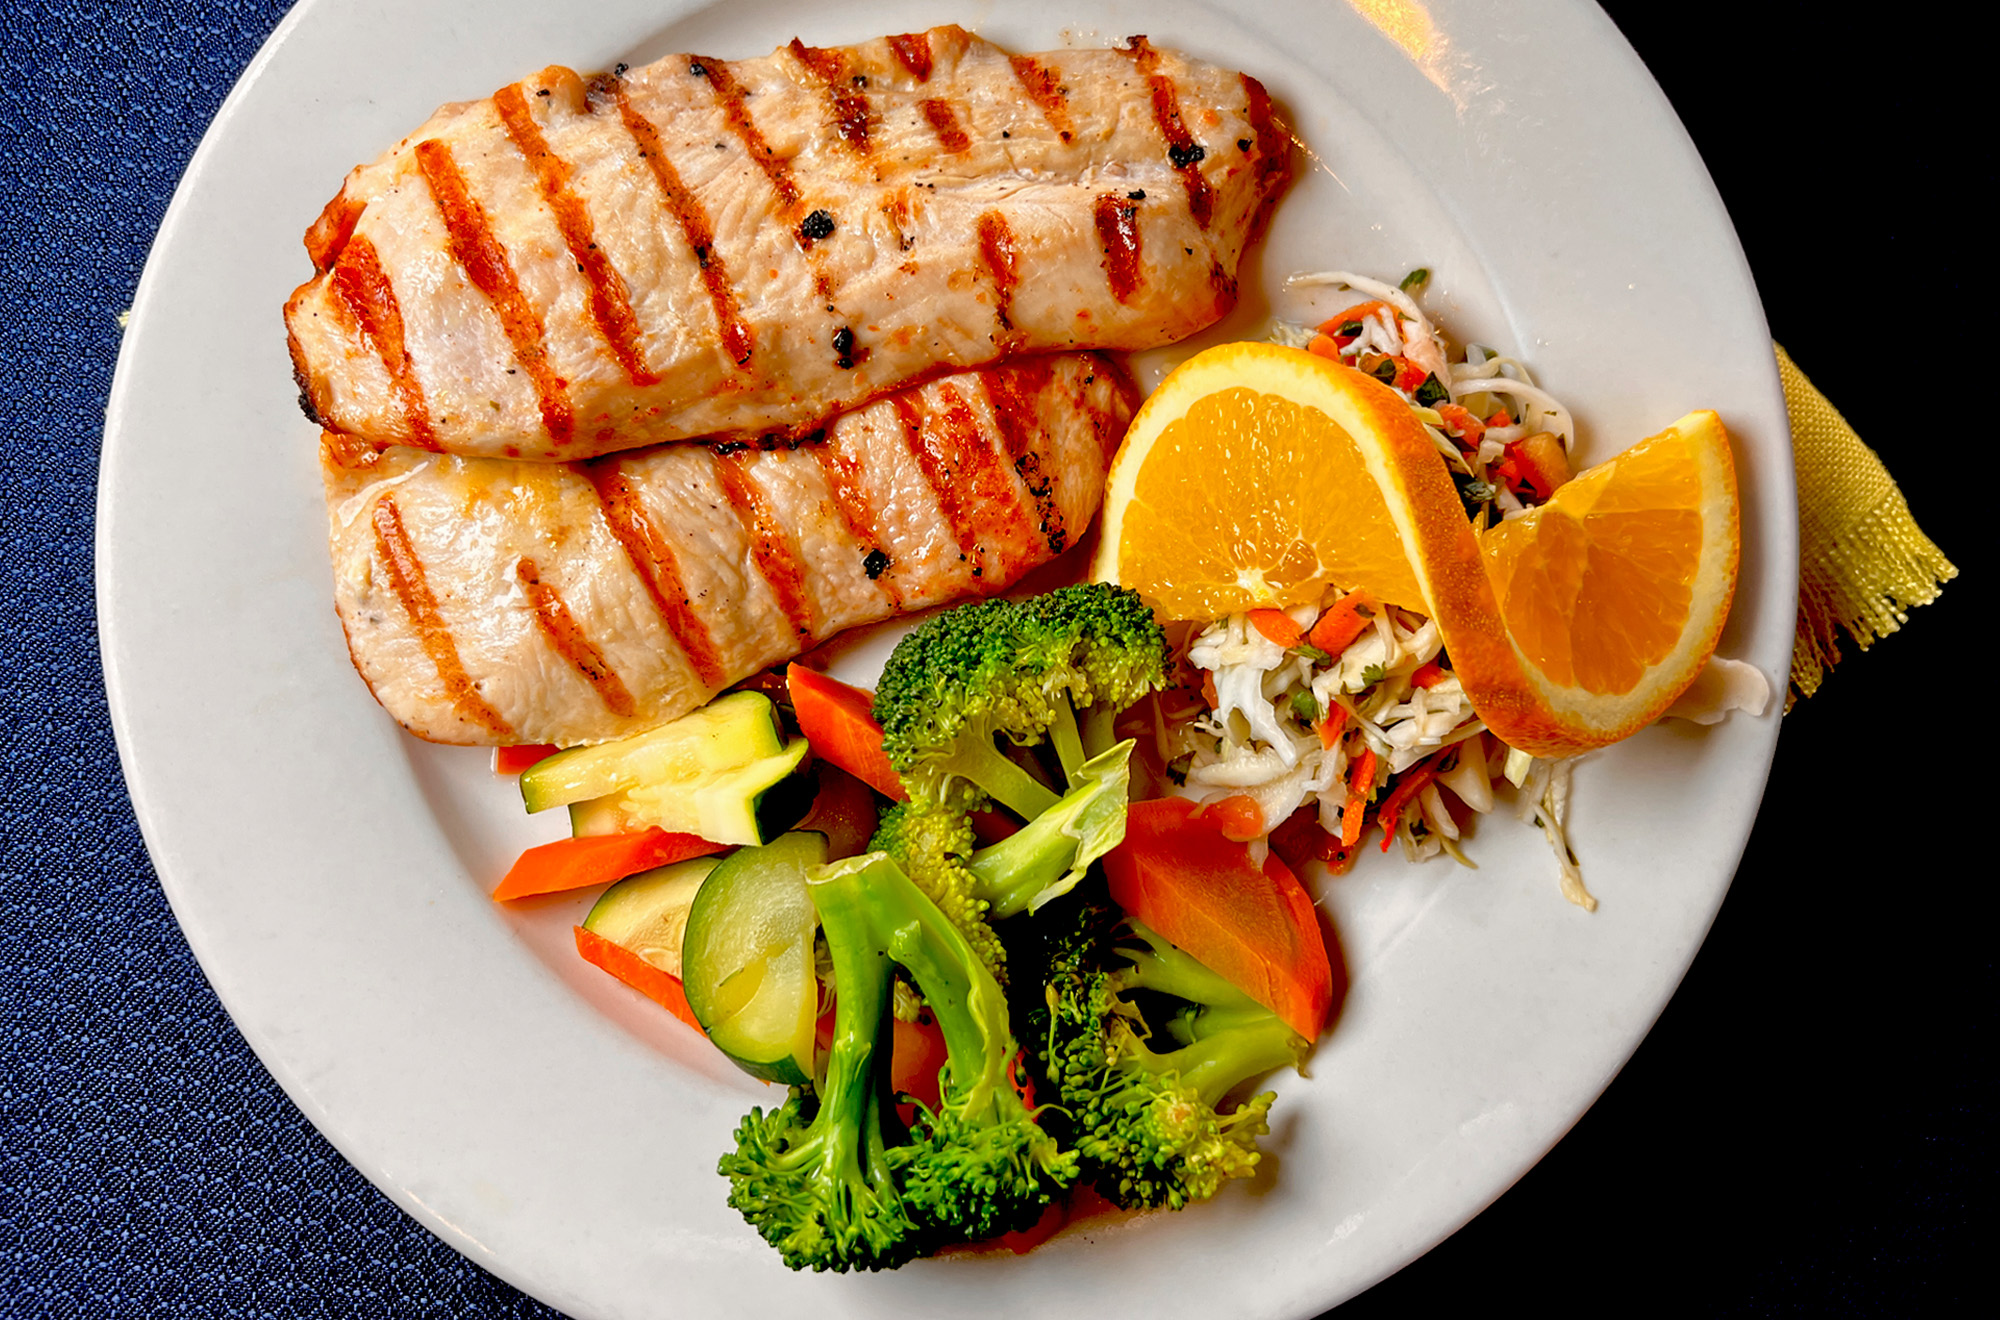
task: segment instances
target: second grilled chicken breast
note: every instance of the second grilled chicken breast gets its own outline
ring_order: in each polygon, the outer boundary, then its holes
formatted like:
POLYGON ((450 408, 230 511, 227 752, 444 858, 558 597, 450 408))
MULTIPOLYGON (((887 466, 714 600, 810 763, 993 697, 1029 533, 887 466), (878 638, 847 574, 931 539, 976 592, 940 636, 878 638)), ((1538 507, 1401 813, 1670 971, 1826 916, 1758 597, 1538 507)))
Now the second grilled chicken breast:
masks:
POLYGON ((355 666, 389 713, 420 738, 460 744, 585 743, 625 736, 681 716, 723 688, 844 629, 967 595, 998 592, 1075 541, 1095 514, 1108 462, 1137 402, 1130 382, 1114 364, 1091 353, 1041 356, 936 380, 853 411, 789 449, 671 445, 575 465, 441 456, 406 447, 373 450, 328 434, 321 443, 338 608, 355 666))
POLYGON ((554 66, 485 100, 448 106, 376 162, 356 169, 306 237, 317 274, 288 301, 286 319, 302 400, 324 428, 362 440, 482 456, 572 460, 675 439, 799 430, 938 370, 976 366, 1020 351, 1157 347, 1208 326, 1233 304, 1239 258, 1289 177, 1289 142, 1257 80, 1134 39, 1125 47, 1015 57, 954 26, 819 50, 796 42, 768 57, 732 63, 689 54, 590 80, 554 66))

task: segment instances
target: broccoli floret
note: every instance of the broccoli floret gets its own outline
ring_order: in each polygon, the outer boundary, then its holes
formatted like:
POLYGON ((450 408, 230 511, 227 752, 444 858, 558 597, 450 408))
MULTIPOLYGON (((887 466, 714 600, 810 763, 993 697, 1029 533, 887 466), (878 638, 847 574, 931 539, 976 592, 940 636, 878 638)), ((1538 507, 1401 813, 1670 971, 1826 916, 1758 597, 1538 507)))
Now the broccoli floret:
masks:
POLYGON ((1088 757, 1110 748, 1109 718, 1166 682, 1169 654, 1163 631, 1136 593, 1105 583, 1075 585, 1023 601, 983 600, 936 615, 909 632, 890 656, 876 691, 872 713, 884 730, 884 748, 913 801, 971 811, 995 800, 1030 820, 1053 805, 1058 795, 1005 755, 996 744, 1002 737, 1018 747, 1053 741, 1068 776, 1088 757), (1078 709, 1089 708, 1097 746, 1086 748, 1077 721, 1078 709))
MULTIPOLYGON (((1098 757, 1112 745, 1111 726, 1117 714, 1167 683, 1171 660, 1165 635, 1153 613, 1136 592, 1104 583, 1089 583, 1061 589, 1023 602, 1023 608, 1039 626, 1038 656, 1047 656, 1044 685, 1048 692, 1066 691, 1071 709, 1084 715, 1080 739, 1084 757, 1098 757)), ((1064 759, 1065 771, 1073 770, 1072 762, 1064 759)))
POLYGON ((1111 1200, 1128 1208, 1181 1207, 1211 1197, 1231 1178, 1249 1176, 1258 1162, 1257 1138, 1266 1133, 1272 1093, 1257 1094, 1225 1114, 1218 1109, 1227 1095, 1249 1079, 1302 1059, 1307 1043, 1271 1012, 1156 934, 1103 905, 1087 905, 1081 920, 1055 935, 1044 979, 1046 1011, 1038 1014, 1046 1068, 1075 1129, 1070 1141, 1083 1160, 1083 1176, 1111 1200), (1174 1046, 1158 1051, 1141 1000, 1161 1019, 1161 1003, 1179 1002, 1161 1027, 1174 1046))
POLYGON ((833 1036, 817 1088, 795 1087, 785 1103, 770 1112, 755 1107, 736 1130, 737 1149, 723 1156, 718 1167, 731 1184, 728 1199, 794 1269, 836 1270, 893 1268, 925 1251, 925 1232, 906 1208, 895 1168, 909 1138, 896 1116, 888 1086, 891 974, 866 922, 852 910, 821 911, 837 994, 833 1036))
POLYGON ((839 1270, 892 1268, 949 1241, 981 1240, 1028 1226, 1075 1181, 1079 1159, 1047 1132, 1013 1083, 1017 1046, 1004 992, 959 929, 881 852, 817 868, 808 880, 832 964, 836 1007, 833 1037, 817 1087, 795 1089, 786 1103, 770 1113, 755 1108, 737 1129, 737 1148, 722 1158, 718 1169, 731 1183, 729 1200, 794 1269, 839 1270), (937 1110, 918 1105, 915 1126, 907 1129, 897 1120, 888 1085, 893 965, 902 966, 920 990, 944 1038, 946 1053, 937 1110))
MULTIPOLYGON (((955 909, 976 917, 1004 919, 1035 908, 1074 887, 1092 863, 1122 841, 1129 793, 1129 757, 1135 743, 1128 739, 1077 767, 1074 787, 1052 807, 1003 840, 975 850, 970 827, 963 817, 898 804, 884 813, 869 848, 890 853, 909 877, 953 917, 955 909)), ((967 931, 976 948, 985 932, 967 931)))
POLYGON ((1118 712, 1165 683, 1170 655, 1163 632, 1137 593, 1106 584, 1084 584, 1021 601, 988 600, 946 611, 913 629, 892 653, 876 691, 873 711, 884 730, 884 747, 910 798, 887 816, 873 846, 891 852, 913 880, 942 907, 997 974, 1003 965, 1000 943, 983 926, 984 904, 1003 917, 1073 883, 1093 858, 1118 843, 1124 822, 1106 817, 1114 773, 1122 793, 1125 771, 1123 754, 1111 770, 1112 723, 1118 712), (975 865, 968 814, 995 801, 1030 822, 1023 838, 975 865), (1060 796, 1002 750, 1002 740, 1019 748, 1049 742, 1061 764, 1068 795, 1060 796), (1085 846, 1079 852, 1055 836, 1067 831, 1085 846), (1033 833, 1042 816, 1052 813, 1049 829, 1033 833))
POLYGON ((967 938, 985 965, 998 975, 1004 965, 1004 948, 987 921, 988 903, 975 892, 975 883, 964 862, 976 850, 969 818, 962 813, 930 805, 903 803, 890 807, 882 815, 868 849, 890 853, 908 876, 967 938))
POLYGON ((1060 1148, 1014 1085, 1014 1067, 1019 1054, 1004 992, 959 929, 903 873, 887 854, 876 853, 830 865, 814 877, 812 891, 832 941, 834 922, 864 926, 879 963, 882 954, 905 969, 917 985, 938 1024, 946 1046, 940 1105, 934 1113, 921 1105, 910 1143, 893 1154, 906 1208, 938 1240, 981 1240, 1030 1225, 1076 1179, 1077 1156, 1060 1148))

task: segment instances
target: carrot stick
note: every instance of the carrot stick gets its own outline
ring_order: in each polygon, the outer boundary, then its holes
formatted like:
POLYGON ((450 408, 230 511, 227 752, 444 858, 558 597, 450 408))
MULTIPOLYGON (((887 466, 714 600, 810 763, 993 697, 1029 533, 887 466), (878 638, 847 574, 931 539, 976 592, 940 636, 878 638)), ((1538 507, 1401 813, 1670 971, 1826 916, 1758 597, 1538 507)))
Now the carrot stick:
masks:
POLYGON ((1247 619, 1266 639, 1283 648, 1290 649, 1299 645, 1304 639, 1304 630, 1286 611, 1269 608, 1250 609, 1246 615, 1247 619))
POLYGON ((1341 842, 1343 847, 1352 848, 1360 841, 1366 804, 1373 787, 1377 758, 1372 748, 1365 748, 1350 767, 1349 794, 1342 816, 1341 842))
POLYGON ((1413 687, 1428 689, 1444 681, 1447 675, 1436 659, 1425 663, 1412 673, 1410 681, 1413 687))
POLYGON ((1334 317, 1322 322, 1318 329, 1319 333, 1332 337, 1337 337, 1341 326, 1351 322, 1363 321, 1378 311, 1389 311, 1393 323, 1396 314, 1389 304, 1380 300, 1370 300, 1351 307, 1334 317))
POLYGON ((1344 734, 1348 715, 1344 708, 1335 705, 1330 707, 1315 727, 1321 741, 1323 750, 1330 750, 1337 745, 1344 734))
POLYGON ((1350 797, 1345 804, 1342 816, 1340 841, 1343 848, 1352 848, 1357 845, 1360 839, 1364 821, 1365 807, 1365 800, 1359 797, 1350 797))
POLYGON ((1369 591, 1364 588, 1348 593, 1325 611, 1307 633, 1307 643, 1336 657, 1369 626, 1382 607, 1369 591))
POLYGON ((492 893, 497 902, 597 885, 682 860, 722 852, 727 847, 691 834, 673 833, 654 827, 641 832, 565 839, 527 849, 492 893))
POLYGON ((660 1004, 699 1033, 702 1029, 686 997, 681 981, 623 947, 581 926, 573 927, 578 952, 583 958, 660 1004))
POLYGON ((799 728, 817 756, 845 770, 887 797, 903 802, 907 797, 896 771, 883 750, 883 732, 872 714, 872 694, 795 663, 787 667, 787 682, 799 728))
POLYGON ((1426 761, 1407 770, 1384 800, 1377 813, 1377 822, 1385 832, 1380 850, 1387 852, 1398 829, 1405 811, 1426 785, 1436 777, 1437 771, 1432 761, 1426 761))
POLYGON ((532 744, 496 747, 493 753, 492 770, 497 775, 517 775, 529 767, 562 749, 554 745, 532 744))

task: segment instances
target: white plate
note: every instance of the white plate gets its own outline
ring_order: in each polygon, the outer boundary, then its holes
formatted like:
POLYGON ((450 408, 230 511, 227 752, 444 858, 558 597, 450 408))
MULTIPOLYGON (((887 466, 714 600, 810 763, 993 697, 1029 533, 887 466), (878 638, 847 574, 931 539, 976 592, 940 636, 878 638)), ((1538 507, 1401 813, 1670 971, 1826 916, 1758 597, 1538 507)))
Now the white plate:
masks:
MULTIPOLYGON (((1593 759, 1578 775, 1572 834, 1602 909, 1592 917, 1562 903, 1540 838, 1504 819, 1478 830, 1478 872, 1374 857, 1320 891, 1338 927, 1354 986, 1307 1079, 1283 1079, 1270 1173, 1193 1212, 1071 1231, 1025 1258, 924 1261, 884 1277, 793 1276, 726 1206, 714 1165, 740 1112, 770 1095, 573 953, 568 929, 581 899, 503 910, 483 895, 515 850, 555 827, 522 818, 480 752, 422 747, 391 726, 350 669, 331 607, 313 431, 296 410, 278 309, 308 270, 299 236, 347 170, 414 126, 441 100, 479 96, 552 60, 589 70, 686 49, 747 58, 798 36, 822 45, 957 20, 1016 50, 1103 43, 1137 31, 1262 77, 1316 154, 1245 273, 1247 290, 1329 264, 1396 277, 1419 263, 1437 272, 1428 305, 1459 335, 1518 350, 1578 412, 1586 458, 1604 456, 1695 406, 1717 407, 1738 439, 1747 513, 1743 582, 1724 646, 1783 685, 1797 559, 1789 447, 1764 321, 1734 237, 1699 161, 1643 67, 1593 6, 1290 0, 1232 7, 1166 0, 1044 3, 600 0, 594 5, 307 2, 284 22, 226 103, 178 190, 142 282, 110 406, 99 496, 99 607, 112 711, 138 817, 173 906, 204 968, 253 1047, 312 1122, 399 1204, 473 1260, 576 1316, 751 1315, 808 1303, 829 1316, 1085 1313, 1302 1317, 1351 1295, 1421 1253, 1496 1197, 1567 1129, 1629 1055, 1679 980, 1720 902, 1754 815, 1776 734, 1775 713, 1705 729, 1664 725, 1593 759)), ((1231 325, 1247 329, 1262 311, 1254 292, 1231 325)))

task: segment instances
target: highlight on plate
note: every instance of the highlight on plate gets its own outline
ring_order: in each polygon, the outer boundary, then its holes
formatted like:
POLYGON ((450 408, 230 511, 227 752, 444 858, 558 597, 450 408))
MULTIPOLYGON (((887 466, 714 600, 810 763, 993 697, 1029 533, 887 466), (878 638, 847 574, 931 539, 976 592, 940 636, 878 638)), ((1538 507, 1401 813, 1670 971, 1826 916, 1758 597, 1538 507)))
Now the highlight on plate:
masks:
POLYGON ((315 271, 284 309, 303 406, 319 427, 336 603, 356 669, 388 713, 419 738, 490 747, 530 813, 567 809, 568 836, 527 850, 492 893, 499 902, 596 890, 576 950, 674 1015, 751 1075, 790 1088, 749 1111, 718 1158, 718 1194, 795 1269, 878 1269, 974 1243, 1022 1251, 1090 1215, 1188 1206, 1258 1174, 1277 1072, 1302 1065, 1329 1022, 1339 982, 1313 901, 1368 845, 1471 864, 1473 819, 1510 802, 1549 838, 1564 894, 1594 907, 1563 828, 1570 758, 1656 721, 1710 664, 1734 587, 1739 529, 1731 446, 1715 414, 1699 412, 1579 473, 1572 415, 1511 356, 1448 342, 1420 309, 1421 271, 1394 287, 1338 270, 1293 283, 1352 291, 1344 312, 1194 355, 1142 401, 1118 353, 1183 341, 1231 309, 1240 261, 1290 180, 1290 138, 1258 80, 1146 42, 1015 56, 953 26, 837 48, 790 44, 758 60, 686 54, 585 79, 557 66, 438 114, 344 182, 305 240, 315 271), (849 628, 910 618, 872 691, 830 678, 812 649, 849 628), (1023 594, 1023 577, 1060 560, 1089 581, 1023 594))

